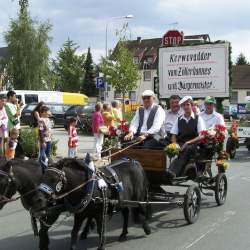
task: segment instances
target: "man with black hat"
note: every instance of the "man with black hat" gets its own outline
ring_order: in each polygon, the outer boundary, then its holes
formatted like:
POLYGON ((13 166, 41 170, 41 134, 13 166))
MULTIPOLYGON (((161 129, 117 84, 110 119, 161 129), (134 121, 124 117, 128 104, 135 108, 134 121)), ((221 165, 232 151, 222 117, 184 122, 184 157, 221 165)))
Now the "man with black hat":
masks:
POLYGON ((199 116, 194 114, 192 110, 193 100, 191 96, 186 96, 181 99, 179 103, 184 112, 184 114, 179 117, 171 130, 172 138, 172 143, 177 143, 181 146, 181 151, 179 157, 172 162, 169 168, 167 173, 169 177, 180 176, 183 171, 185 166, 190 158, 191 155, 193 155, 195 148, 194 144, 200 140, 199 135, 200 131, 205 130, 204 120, 199 116))
POLYGON ((145 90, 142 94, 143 106, 139 108, 136 112, 134 117, 131 122, 129 132, 125 137, 125 141, 131 140, 135 138, 142 141, 144 148, 157 148, 163 146, 157 141, 160 139, 162 130, 163 130, 165 118, 165 112, 160 105, 155 104, 155 93, 151 90, 145 90))
POLYGON ((211 128, 215 125, 219 124, 225 126, 225 122, 223 116, 219 113, 215 111, 215 109, 216 101, 214 97, 208 96, 207 96, 204 101, 205 109, 204 111, 200 113, 200 115, 204 121, 206 128, 207 129, 211 128))

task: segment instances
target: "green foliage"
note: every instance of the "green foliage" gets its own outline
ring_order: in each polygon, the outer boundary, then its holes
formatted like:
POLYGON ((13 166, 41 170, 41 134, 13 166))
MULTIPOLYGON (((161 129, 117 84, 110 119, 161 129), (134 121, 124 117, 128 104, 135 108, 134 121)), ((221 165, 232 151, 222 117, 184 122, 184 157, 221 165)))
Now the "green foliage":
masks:
POLYGON ((9 30, 5 34, 5 40, 8 46, 9 53, 9 57, 7 61, 7 68, 9 77, 14 88, 19 89, 44 89, 44 77, 49 74, 48 67, 49 69, 49 55, 50 51, 47 43, 52 39, 49 36, 52 26, 48 21, 41 23, 36 21, 31 18, 27 10, 28 4, 28 0, 19 0, 20 12, 16 20, 11 20, 9 30))
POLYGON ((84 79, 82 85, 82 91, 85 95, 89 96, 94 97, 98 95, 98 89, 96 88, 95 79, 95 71, 91 52, 89 47, 85 63, 84 64, 85 74, 84 79))
POLYGON ((72 91, 79 92, 81 88, 81 83, 83 79, 84 73, 84 55, 77 55, 76 52, 78 48, 78 46, 72 40, 68 39, 63 45, 62 47, 59 51, 57 57, 57 59, 53 61, 53 71, 58 78, 57 85, 56 83, 56 88, 61 91, 72 91))
POLYGON ((128 121, 130 123, 133 118, 135 114, 135 112, 131 111, 129 112, 125 112, 123 115, 124 120, 128 121))
POLYGON ((20 136, 22 140, 21 139, 23 150, 24 148, 25 155, 31 158, 34 158, 38 156, 38 150, 39 152, 38 143, 38 130, 34 128, 25 128, 21 130, 20 136))
POLYGON ((51 153, 52 156, 56 156, 57 151, 58 147, 58 140, 52 140, 51 153))
MULTIPOLYGON (((23 128, 20 133, 21 141, 23 149, 24 149, 25 155, 29 157, 30 158, 34 158, 38 157, 39 148, 38 143, 38 130, 35 128, 23 128)), ((56 156, 57 151, 57 147, 58 141, 56 140, 57 141, 52 141, 52 145, 51 152, 52 156, 56 156)))
POLYGON ((244 54, 242 53, 240 53, 236 60, 236 65, 249 65, 249 63, 246 58, 244 54))
POLYGON ((140 77, 138 67, 133 60, 133 56, 130 52, 126 47, 126 42, 120 41, 117 46, 114 54, 112 60, 108 59, 103 59, 101 66, 102 71, 106 77, 108 83, 111 84, 114 89, 122 94, 123 98, 123 104, 124 102, 125 96, 129 91, 134 90, 137 86, 137 82, 140 77))

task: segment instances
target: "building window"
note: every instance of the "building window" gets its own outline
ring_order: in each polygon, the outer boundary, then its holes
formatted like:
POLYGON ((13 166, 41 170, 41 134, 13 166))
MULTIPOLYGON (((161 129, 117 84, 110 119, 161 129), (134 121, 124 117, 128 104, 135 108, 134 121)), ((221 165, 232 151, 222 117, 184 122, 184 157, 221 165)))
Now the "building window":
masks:
POLYGON ((27 104, 34 103, 38 103, 38 95, 36 94, 25 94, 25 103, 27 104))
POLYGON ((151 81, 151 71, 144 71, 143 73, 143 77, 144 81, 151 81))
POLYGON ((232 91, 231 98, 230 97, 230 102, 234 104, 238 103, 238 92, 236 91, 232 91))
POLYGON ((247 91, 246 94, 246 96, 250 96, 250 91, 247 91))
POLYGON ((121 93, 118 91, 114 91, 114 99, 121 99, 122 97, 122 93, 121 93))
POLYGON ((135 64, 139 64, 139 56, 138 58, 137 56, 133 58, 133 60, 135 64))
POLYGON ((149 56, 151 57, 147 57, 146 61, 148 62, 146 63, 152 64, 153 62, 153 57, 149 56))
POLYGON ((129 99, 132 101, 136 101, 136 91, 130 91, 129 94, 129 99))

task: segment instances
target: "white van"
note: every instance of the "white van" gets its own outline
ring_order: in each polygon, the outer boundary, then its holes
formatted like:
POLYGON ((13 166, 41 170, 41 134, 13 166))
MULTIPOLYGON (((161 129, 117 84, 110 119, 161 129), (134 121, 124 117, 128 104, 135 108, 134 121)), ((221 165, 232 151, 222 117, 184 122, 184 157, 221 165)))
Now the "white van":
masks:
MULTIPOLYGON (((78 93, 61 92, 57 91, 42 91, 22 90, 14 90, 16 93, 17 98, 24 103, 24 105, 32 103, 37 103, 42 101, 46 103, 55 103, 64 104, 75 105, 73 104, 80 105, 86 105, 88 102, 88 98, 86 95, 78 93)), ((8 91, 2 91, 1 90, 0 95, 6 95, 8 91)))

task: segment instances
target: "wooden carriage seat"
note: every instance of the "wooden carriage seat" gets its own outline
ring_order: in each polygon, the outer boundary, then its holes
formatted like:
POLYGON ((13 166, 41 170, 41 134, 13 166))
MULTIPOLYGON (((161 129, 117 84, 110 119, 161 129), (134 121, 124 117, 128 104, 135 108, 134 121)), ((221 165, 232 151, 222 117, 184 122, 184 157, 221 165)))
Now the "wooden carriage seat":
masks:
MULTIPOLYGON (((123 157, 128 157, 132 159, 134 159, 141 163, 141 164, 145 171, 165 172, 166 170, 166 156, 164 151, 163 150, 159 150, 141 149, 129 148, 129 149, 111 157, 111 161, 117 160, 123 157)), ((112 153, 119 151, 117 150, 113 150, 112 153)))

